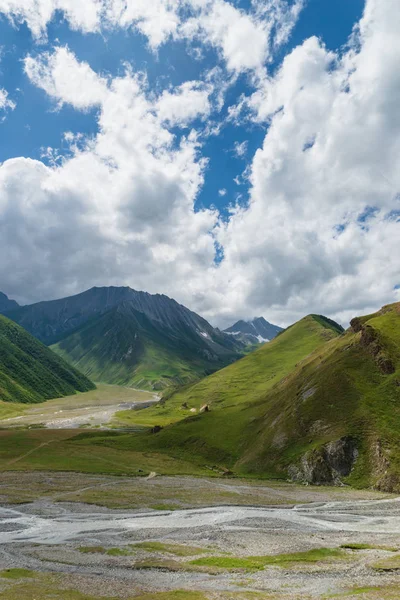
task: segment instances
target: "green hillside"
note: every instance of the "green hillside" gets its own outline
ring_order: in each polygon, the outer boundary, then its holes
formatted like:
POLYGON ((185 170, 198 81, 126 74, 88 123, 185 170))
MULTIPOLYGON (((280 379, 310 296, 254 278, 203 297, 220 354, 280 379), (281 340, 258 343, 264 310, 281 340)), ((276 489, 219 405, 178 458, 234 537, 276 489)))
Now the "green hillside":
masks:
MULTIPOLYGON (((114 440, 102 440, 108 444, 129 447, 152 449, 168 453, 175 457, 189 457, 198 464, 220 465, 231 470, 250 448, 257 433, 256 420, 268 394, 280 380, 286 377, 313 352, 321 348, 339 335, 340 328, 335 332, 328 323, 316 316, 308 316, 285 331, 272 341, 239 361, 199 382, 166 398, 164 403, 134 414, 130 411, 118 413, 117 418, 128 424, 139 424, 145 426, 161 425, 165 427, 158 435, 122 436, 114 440), (209 405, 211 411, 200 414, 199 409, 205 404, 209 405), (191 413, 195 408, 197 413, 191 413)), ((266 476, 269 472, 259 473, 266 476)))
POLYGON ((272 342, 233 365, 166 399, 164 405, 143 411, 138 416, 122 412, 121 417, 125 422, 165 426, 157 435, 120 436, 111 441, 104 438, 95 442, 119 447, 161 451, 203 465, 229 469, 238 474, 254 476, 286 478, 313 483, 335 483, 341 480, 359 486, 374 486, 387 491, 400 490, 400 303, 382 308, 377 314, 352 321, 352 328, 340 335, 335 325, 319 317, 309 316, 287 330, 272 342), (189 413, 190 409, 198 409, 205 404, 209 404, 210 412, 189 413))
POLYGON ((136 423, 147 425, 159 424, 163 425, 184 419, 188 416, 188 410, 194 408, 198 409, 205 404, 210 404, 214 410, 225 410, 236 405, 243 405, 263 399, 267 391, 292 371, 297 363, 340 333, 341 329, 334 330, 329 323, 317 316, 312 315, 303 319, 283 332, 271 342, 262 346, 258 349, 240 360, 193 385, 185 387, 169 397, 168 391, 164 396, 165 404, 142 412, 138 415, 132 415, 130 411, 119 413, 119 417, 128 423, 134 418, 136 423), (183 403, 187 403, 187 409, 180 409, 183 403))
POLYGON ((197 332, 193 340, 191 330, 177 332, 174 337, 170 331, 163 328, 161 323, 156 323, 143 314, 128 307, 119 307, 104 314, 94 318, 56 344, 50 347, 59 355, 95 381, 135 387, 143 389, 162 389, 171 385, 184 385, 197 380, 215 370, 224 366, 239 356, 234 350, 227 350, 222 356, 214 355, 212 362, 209 358, 210 352, 206 349, 202 355, 197 332))
POLYGON ((4 317, 0 315, 0 400, 7 402, 34 403, 57 397, 73 394, 77 391, 83 392, 94 388, 93 384, 87 378, 65 362, 48 348, 38 341, 21 327, 4 317))

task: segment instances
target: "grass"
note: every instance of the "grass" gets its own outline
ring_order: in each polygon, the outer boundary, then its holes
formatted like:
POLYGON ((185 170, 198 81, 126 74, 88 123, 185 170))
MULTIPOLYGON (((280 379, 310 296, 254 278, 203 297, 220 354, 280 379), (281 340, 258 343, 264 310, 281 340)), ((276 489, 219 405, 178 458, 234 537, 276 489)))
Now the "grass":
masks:
POLYGON ((340 547, 344 549, 359 550, 373 550, 375 549, 382 550, 390 552, 397 552, 399 549, 396 547, 390 547, 382 545, 377 545, 358 543, 345 543, 347 544, 342 544, 340 547))
POLYGON ((171 511, 178 510, 182 508, 180 505, 176 504, 171 504, 173 503, 168 504, 164 503, 166 504, 154 504, 149 507, 153 509, 153 510, 162 511, 171 511))
MULTIPOLYGON (((306 477, 301 468, 303 457, 308 461, 311 483, 332 483, 334 476, 324 454, 326 444, 347 436, 358 449, 358 458, 349 475, 341 475, 345 482, 356 487, 373 487, 392 492, 400 489, 400 304, 386 307, 378 313, 364 318, 362 326, 373 332, 373 345, 366 343, 360 332, 350 330, 341 335, 331 322, 314 315, 303 319, 252 354, 195 384, 174 393, 167 394, 164 403, 141 411, 127 411, 118 414, 119 422, 144 427, 139 433, 85 432, 80 435, 71 432, 61 439, 59 434, 39 431, 7 436, 0 432, 0 469, 45 469, 133 475, 140 473, 187 474, 215 476, 230 470, 234 475, 252 478, 285 479, 297 468, 299 478, 306 477), (212 410, 202 414, 189 412, 207 403, 212 410), (382 359, 391 361, 394 372, 382 371, 382 359), (148 430, 156 424, 164 428, 155 435, 148 430), (50 436, 51 450, 41 446, 50 436), (322 476, 317 469, 321 464, 327 469, 322 476)), ((149 505, 170 510, 176 507, 164 497, 149 505)))
POLYGON ((197 592, 185 590, 174 590, 176 591, 165 592, 151 593, 139 596, 134 599, 136 600, 207 600, 207 596, 200 592, 197 592))
POLYGON ((90 445, 91 435, 95 436, 99 433, 108 440, 110 435, 103 432, 87 432, 80 434, 73 430, 63 430, 36 429, 32 430, 6 430, 0 431, 0 471, 25 471, 29 470, 48 471, 68 471, 103 474, 138 476, 139 471, 144 475, 154 472, 170 475, 204 475, 209 474, 207 470, 182 459, 175 459, 163 453, 134 451, 107 448, 102 444, 90 445))
POLYGON ((383 559, 371 565, 374 570, 382 572, 393 571, 400 571, 400 553, 394 556, 386 559, 383 559))
POLYGON ((0 572, 0 577, 2 578, 16 580, 23 578, 29 578, 34 576, 35 572, 30 570, 19 568, 9 568, 11 569, 4 570, 0 572))
MULTIPOLYGON (((135 424, 145 426, 166 425, 160 433, 152 436, 147 435, 127 436, 105 442, 111 447, 139 448, 164 452, 176 458, 187 458, 197 465, 218 466, 221 473, 225 467, 231 470, 257 436, 260 413, 260 404, 270 391, 299 364, 313 352, 324 346, 326 342, 335 338, 336 333, 311 317, 307 317, 250 355, 194 385, 169 397, 163 405, 158 405, 135 414, 117 413, 117 418, 131 425, 135 424), (211 412, 202 414, 191 414, 190 408, 199 409, 205 402, 211 406, 211 412), (185 402, 189 409, 181 407, 185 402)), ((262 469, 264 477, 276 477, 277 473, 272 464, 270 470, 262 469)), ((281 478, 285 473, 278 473, 281 478)))
POLYGON ((77 391, 87 391, 94 388, 93 384, 84 376, 37 340, 21 327, 0 314, 0 402, 33 403, 41 402, 47 399, 73 394, 77 391))
POLYGON ((104 547, 100 546, 84 546, 78 548, 79 552, 83 553, 84 554, 97 554, 102 553, 100 554, 106 553, 106 549, 104 547))
POLYGON ((400 588, 398 585, 386 585, 382 586, 359 586, 346 590, 348 591, 332 594, 327 594, 322 597, 328 599, 339 598, 343 600, 349 600, 360 597, 360 596, 366 600, 398 600, 399 596, 400 588))
POLYGON ((241 355, 235 350, 220 348, 220 356, 212 361, 202 357, 201 350, 202 343, 196 335, 192 338, 188 332, 179 331, 173 336, 168 331, 158 327, 142 313, 132 310, 113 309, 90 320, 77 330, 52 346, 53 350, 92 379, 97 381, 148 389, 161 389, 173 385, 182 385, 196 380, 208 373, 224 366, 241 355))
POLYGON ((197 465, 206 465, 221 472, 226 468, 237 475, 270 478, 287 478, 289 469, 300 467, 298 476, 312 483, 333 482, 335 474, 324 458, 324 444, 348 436, 358 449, 358 459, 353 469, 342 475, 345 482, 356 487, 375 487, 390 492, 400 490, 400 304, 395 304, 368 318, 363 325, 374 332, 376 342, 371 346, 361 339, 361 334, 350 330, 341 335, 319 317, 311 316, 303 319, 257 351, 211 376, 168 397, 163 406, 156 406, 137 414, 118 415, 125 421, 145 426, 164 425, 164 429, 155 435, 122 436, 105 442, 109 447, 163 452, 176 458, 184 458, 197 465), (202 414, 190 413, 191 408, 197 409, 207 403, 212 411, 202 414), (395 372, 389 373, 381 368, 382 360, 390 360, 395 372), (301 468, 302 457, 308 460, 310 476, 301 468), (321 476, 320 463, 326 467, 321 476))
POLYGON ((154 394, 126 387, 103 384, 98 384, 96 389, 86 392, 49 400, 43 403, 31 405, 27 404, 6 402, 0 402, 0 423, 0 427, 30 426, 53 421, 58 417, 63 418, 72 418, 82 416, 89 419, 87 411, 116 406, 120 404, 153 400, 154 394), (2 419, 15 419, 16 416, 18 419, 8 422, 1 423, 2 419))
POLYGON ((333 331, 324 327, 312 317, 307 317, 285 331, 271 342, 226 368, 221 370, 167 399, 164 405, 159 405, 137 414, 130 414, 126 411, 117 414, 118 419, 126 423, 133 423, 146 426, 165 425, 182 420, 190 416, 189 409, 181 409, 183 402, 187 403, 189 408, 199 409, 202 405, 208 403, 215 409, 257 401, 271 388, 294 368, 296 364, 336 335, 333 331))
MULTIPOLYGON (((122 509, 153 508, 156 502, 163 502, 167 505, 173 503, 182 508, 187 508, 228 505, 259 506, 332 501, 373 500, 387 498, 384 494, 368 490, 354 490, 349 487, 313 487, 294 484, 282 481, 270 481, 266 482, 249 479, 237 479, 228 482, 225 478, 206 478, 158 477, 148 480, 136 473, 127 477, 102 474, 31 470, 28 461, 33 458, 34 453, 25 459, 26 470, 20 470, 17 476, 15 470, 3 471, 1 475, 0 501, 4 504, 19 504, 46 498, 54 502, 77 502, 122 509)), ((129 461, 129 454, 119 460, 129 461)), ((68 452, 68 446, 64 445, 64 449, 68 452)), ((178 470, 180 465, 178 460, 176 464, 178 470)))
POLYGON ((303 552, 265 556, 256 556, 243 558, 226 556, 219 556, 203 557, 190 562, 191 565, 206 567, 212 567, 231 570, 237 569, 256 570, 262 569, 268 566, 289 567, 298 564, 313 564, 328 560, 337 559, 346 559, 346 553, 339 549, 321 548, 303 552))

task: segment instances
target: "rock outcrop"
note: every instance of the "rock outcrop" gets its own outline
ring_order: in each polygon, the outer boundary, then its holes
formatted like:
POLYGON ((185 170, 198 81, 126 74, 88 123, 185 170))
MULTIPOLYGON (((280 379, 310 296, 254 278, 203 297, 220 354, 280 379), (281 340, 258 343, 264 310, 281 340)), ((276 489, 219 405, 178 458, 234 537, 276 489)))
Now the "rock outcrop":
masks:
POLYGON ((290 480, 317 485, 341 485, 341 478, 345 477, 349 475, 358 457, 358 452, 355 440, 348 436, 338 440, 329 442, 320 448, 309 451, 302 458, 300 464, 296 465, 290 465, 288 471, 290 480))

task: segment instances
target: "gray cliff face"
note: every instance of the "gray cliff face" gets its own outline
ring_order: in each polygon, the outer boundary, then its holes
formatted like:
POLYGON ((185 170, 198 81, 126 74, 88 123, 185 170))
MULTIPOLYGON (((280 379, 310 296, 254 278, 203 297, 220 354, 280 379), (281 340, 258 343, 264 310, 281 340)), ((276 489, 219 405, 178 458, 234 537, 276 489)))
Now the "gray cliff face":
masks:
POLYGON ((316 485, 341 485, 341 478, 349 475, 358 457, 358 452, 354 438, 347 436, 338 440, 329 442, 320 448, 308 452, 303 456, 299 465, 291 465, 288 470, 291 480, 316 485))
POLYGON ((271 324, 262 317, 258 317, 250 321, 241 320, 225 330, 225 333, 234 336, 239 340, 248 345, 249 344, 262 343, 273 339, 283 330, 281 327, 271 324))
POLYGON ((0 292, 0 313, 2 314, 7 312, 18 308, 19 307, 18 303, 14 300, 9 299, 4 293, 0 292))
POLYGON ((49 345, 57 342, 93 319, 116 309, 128 317, 139 314, 144 315, 153 328, 178 341, 183 341, 199 347, 201 354, 211 359, 224 354, 237 354, 243 346, 230 336, 214 328, 205 320, 182 305, 164 295, 148 293, 134 290, 128 287, 95 287, 83 293, 63 299, 43 302, 19 308, 13 312, 11 318, 21 325, 41 341, 49 345))

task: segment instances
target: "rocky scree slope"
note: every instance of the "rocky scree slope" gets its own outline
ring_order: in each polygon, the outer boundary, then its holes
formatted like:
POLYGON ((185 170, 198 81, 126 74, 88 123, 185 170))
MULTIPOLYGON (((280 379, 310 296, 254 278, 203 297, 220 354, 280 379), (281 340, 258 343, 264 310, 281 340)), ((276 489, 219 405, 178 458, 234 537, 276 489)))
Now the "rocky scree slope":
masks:
POLYGON ((52 348, 94 380, 148 388, 159 389, 167 385, 187 383, 227 365, 241 356, 244 346, 233 338, 214 328, 204 319, 167 296, 136 291, 126 287, 93 288, 73 297, 25 306, 6 314, 46 344, 54 344, 52 348))
POLYGON ((22 328, 4 316, 0 316, 0 401, 12 402, 33 403, 49 399, 73 394, 78 391, 84 392, 95 388, 94 384, 22 328))

